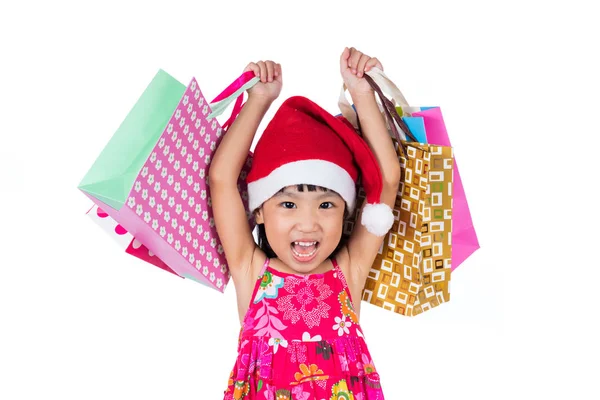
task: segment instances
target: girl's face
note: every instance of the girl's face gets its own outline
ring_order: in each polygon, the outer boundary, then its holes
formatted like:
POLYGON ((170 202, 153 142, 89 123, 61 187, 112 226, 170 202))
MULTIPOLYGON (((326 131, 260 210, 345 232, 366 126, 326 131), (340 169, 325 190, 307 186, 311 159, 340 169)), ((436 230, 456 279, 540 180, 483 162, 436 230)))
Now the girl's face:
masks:
POLYGON ((303 274, 308 273, 316 268, 331 255, 336 248, 342 236, 345 203, 340 195, 332 191, 325 191, 318 189, 314 191, 309 191, 306 185, 293 185, 285 188, 264 203, 258 210, 256 214, 256 222, 264 225, 267 238, 272 249, 279 259, 295 271, 303 274))

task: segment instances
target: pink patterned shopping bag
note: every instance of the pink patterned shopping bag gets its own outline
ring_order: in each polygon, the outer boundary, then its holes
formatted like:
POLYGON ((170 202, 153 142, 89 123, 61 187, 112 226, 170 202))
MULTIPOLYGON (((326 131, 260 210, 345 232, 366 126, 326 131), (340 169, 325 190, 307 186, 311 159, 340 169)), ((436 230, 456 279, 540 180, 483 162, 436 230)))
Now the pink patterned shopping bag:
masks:
MULTIPOLYGON (((230 124, 241 108, 240 96, 259 80, 250 73, 245 73, 216 98, 220 100, 209 105, 194 78, 185 90, 160 136, 149 150, 129 188, 129 192, 122 205, 111 207, 88 190, 83 192, 170 268, 181 277, 189 278, 223 292, 229 280, 229 273, 225 256, 214 224, 208 179, 208 170, 212 155, 223 136, 224 129, 215 118, 234 100, 238 99, 232 115, 226 124, 230 124)), ((247 210, 247 187, 245 179, 251 165, 250 154, 238 180, 238 186, 247 210)), ((251 230, 254 226, 252 214, 247 212, 251 230)))
POLYGON ((86 213, 90 218, 114 239, 125 252, 177 276, 179 275, 170 268, 151 251, 138 240, 133 237, 126 229, 115 221, 105 212, 95 205, 86 213))

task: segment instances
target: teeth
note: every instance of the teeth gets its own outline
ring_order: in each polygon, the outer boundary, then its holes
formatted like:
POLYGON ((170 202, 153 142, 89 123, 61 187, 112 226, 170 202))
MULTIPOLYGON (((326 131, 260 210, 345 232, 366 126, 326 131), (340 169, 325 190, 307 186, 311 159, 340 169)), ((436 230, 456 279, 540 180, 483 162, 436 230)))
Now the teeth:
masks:
POLYGON ((292 251, 297 257, 302 258, 307 258, 313 256, 317 250, 316 247, 311 253, 305 254, 301 254, 295 251, 296 250, 292 248, 292 251))
POLYGON ((309 247, 315 245, 316 245, 317 242, 295 242, 293 243, 304 247, 309 247))

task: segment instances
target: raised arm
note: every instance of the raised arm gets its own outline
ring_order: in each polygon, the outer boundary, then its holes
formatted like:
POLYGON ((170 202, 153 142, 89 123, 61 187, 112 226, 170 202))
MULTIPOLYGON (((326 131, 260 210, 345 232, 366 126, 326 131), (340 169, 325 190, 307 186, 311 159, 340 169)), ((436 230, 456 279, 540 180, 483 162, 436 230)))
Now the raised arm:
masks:
POLYGON ((248 99, 237 118, 224 136, 215 153, 209 169, 209 180, 215 224, 222 244, 230 271, 235 281, 240 271, 246 272, 250 264, 256 246, 248 223, 246 214, 240 194, 237 187, 237 182, 259 124, 272 103, 279 95, 282 85, 282 77, 280 65, 270 61, 254 63, 250 63, 244 71, 253 70, 262 80, 248 91, 248 99))
MULTIPOLYGON (((383 69, 377 58, 372 58, 354 49, 346 48, 340 57, 340 67, 342 76, 354 102, 359 119, 364 139, 368 144, 377 159, 383 178, 383 188, 380 201, 393 209, 399 184, 400 174, 400 164, 390 136, 375 99, 373 91, 368 83, 364 78, 364 73, 374 66, 383 69)), ((362 288, 371 267, 384 238, 376 236, 371 233, 360 223, 356 223, 348 244, 348 253, 354 282, 362 288)))

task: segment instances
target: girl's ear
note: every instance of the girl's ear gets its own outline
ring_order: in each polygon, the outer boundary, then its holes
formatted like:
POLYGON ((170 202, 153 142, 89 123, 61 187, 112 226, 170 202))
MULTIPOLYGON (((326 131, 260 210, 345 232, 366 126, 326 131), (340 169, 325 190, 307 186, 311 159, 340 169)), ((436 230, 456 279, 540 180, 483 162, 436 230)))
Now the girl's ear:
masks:
POLYGON ((262 210, 262 207, 260 207, 254 212, 256 225, 257 224, 264 224, 264 218, 262 210))

